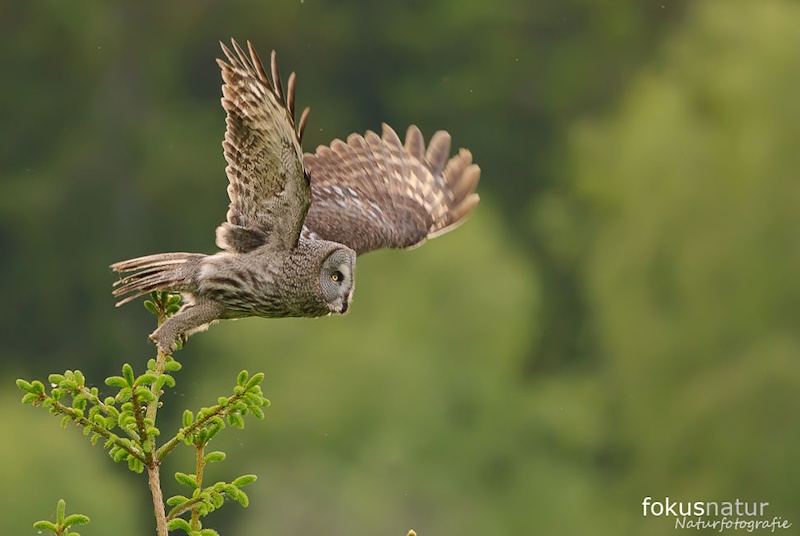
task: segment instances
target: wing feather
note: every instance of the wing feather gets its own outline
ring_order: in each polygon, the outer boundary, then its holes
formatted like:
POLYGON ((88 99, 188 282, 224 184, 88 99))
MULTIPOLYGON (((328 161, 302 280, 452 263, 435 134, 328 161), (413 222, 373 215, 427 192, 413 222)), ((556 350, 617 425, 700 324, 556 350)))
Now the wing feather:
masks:
POLYGON ((304 231, 315 237, 344 243, 360 254, 380 248, 411 248, 453 229, 465 220, 478 203, 479 197, 475 192, 480 176, 480 168, 473 163, 470 151, 461 148, 456 156, 450 158, 451 136, 442 130, 435 134, 426 148, 423 136, 416 126, 409 127, 404 144, 393 129, 384 123, 381 137, 369 130, 364 136, 353 134, 346 141, 335 140, 328 146, 319 146, 314 154, 305 154, 304 163, 311 180, 312 203, 307 215, 304 231))
POLYGON ((271 80, 252 44, 247 42, 249 55, 232 39, 233 51, 221 43, 222 50, 228 61, 217 60, 222 72, 222 105, 226 112, 226 131, 223 147, 227 164, 226 171, 229 181, 228 192, 230 203, 226 221, 217 230, 217 243, 220 248, 244 252, 269 242, 277 249, 289 249, 296 244, 311 200, 310 187, 303 168, 302 137, 308 110, 304 111, 299 123, 295 123, 295 76, 293 72, 289 79, 288 92, 285 97, 277 64, 276 53, 272 51, 270 66, 271 80))

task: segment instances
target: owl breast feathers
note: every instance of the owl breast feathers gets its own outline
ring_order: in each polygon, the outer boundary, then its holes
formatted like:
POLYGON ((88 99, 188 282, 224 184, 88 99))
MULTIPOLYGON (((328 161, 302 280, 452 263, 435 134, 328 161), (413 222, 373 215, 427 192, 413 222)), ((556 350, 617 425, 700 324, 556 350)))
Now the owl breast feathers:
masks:
POLYGON ((192 253, 165 253, 131 259, 110 265, 121 277, 114 283, 118 306, 157 289, 178 292, 183 296, 184 306, 150 335, 162 353, 171 353, 177 341, 217 320, 251 316, 274 317, 312 317, 346 312, 352 299, 356 256, 380 248, 413 248, 462 224, 480 200, 475 191, 481 173, 468 150, 462 149, 450 159, 451 139, 447 131, 436 132, 427 146, 418 127, 409 126, 404 141, 385 123, 380 136, 370 130, 363 136, 352 133, 346 141, 334 140, 329 147, 319 146, 314 154, 302 153, 302 138, 308 115, 308 108, 295 120, 295 74, 291 73, 284 93, 274 50, 271 56, 271 80, 252 45, 248 41, 248 54, 233 40, 233 51, 221 44, 226 60, 217 60, 223 74, 222 105, 227 114, 223 145, 230 203, 225 222, 217 228, 216 243, 221 250, 212 255, 192 253))

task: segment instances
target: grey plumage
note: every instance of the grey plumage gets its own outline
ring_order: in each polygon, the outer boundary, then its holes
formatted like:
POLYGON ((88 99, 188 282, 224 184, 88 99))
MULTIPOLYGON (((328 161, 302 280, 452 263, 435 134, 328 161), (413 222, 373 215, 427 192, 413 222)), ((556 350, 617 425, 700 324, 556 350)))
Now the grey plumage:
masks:
POLYGON ((216 320, 253 316, 272 317, 312 317, 346 312, 352 299, 356 255, 382 248, 411 248, 460 225, 476 206, 480 198, 474 193, 481 172, 467 149, 450 158, 451 138, 447 132, 437 131, 426 148, 420 129, 410 126, 403 144, 393 129, 384 123, 382 137, 370 131, 318 147, 314 154, 302 154, 302 139, 309 108, 295 121, 295 74, 291 74, 284 94, 274 50, 271 56, 271 80, 249 41, 247 53, 232 40, 233 51, 222 45, 227 61, 217 60, 222 70, 222 106, 227 112, 224 148, 230 203, 226 219, 217 229, 216 242, 221 251, 213 255, 189 253, 162 253, 115 263, 110 267, 123 276, 114 284, 118 306, 157 289, 181 292, 185 305, 150 336, 162 352, 174 351, 176 337, 184 337, 216 320))
POLYGON ((334 140, 330 147, 319 146, 314 154, 305 154, 304 167, 310 175, 313 200, 305 222, 306 231, 318 237, 345 243, 359 254, 386 247, 406 248, 419 246, 426 240, 448 232, 461 224, 478 203, 479 197, 474 192, 480 176, 480 168, 472 163, 471 153, 464 148, 449 161, 451 138, 447 132, 440 131, 435 134, 426 149, 421 132, 414 124, 408 128, 404 146, 392 128, 384 123, 382 138, 369 130, 364 137, 352 133, 345 142, 334 140))

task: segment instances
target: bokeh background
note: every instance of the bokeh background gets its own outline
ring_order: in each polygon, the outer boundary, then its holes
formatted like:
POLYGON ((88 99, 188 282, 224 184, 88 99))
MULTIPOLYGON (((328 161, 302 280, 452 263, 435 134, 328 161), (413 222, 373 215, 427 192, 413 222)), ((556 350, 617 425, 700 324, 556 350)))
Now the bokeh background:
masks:
MULTIPOLYGON (((154 532, 146 485, 71 427, 63 431, 47 412, 22 405, 13 381, 79 367, 96 386, 127 361, 141 369, 154 350, 145 339, 153 320, 139 303, 114 309, 109 264, 123 258, 170 250, 214 252, 214 230, 226 211, 218 40, 252 40, 264 58, 275 47, 284 73, 298 71, 298 103, 312 108, 305 149, 388 123, 401 132, 416 122, 428 139, 437 128, 451 131, 455 147, 468 147, 482 168, 481 205, 463 228, 411 252, 382 251, 360 258, 354 308, 344 319, 231 321, 195 337, 178 357, 185 365, 159 419, 167 432, 185 408, 197 409, 229 391, 240 369, 266 372, 267 419, 221 434, 212 447, 228 451, 228 461, 209 468, 209 481, 256 472, 249 509, 230 504, 207 519, 223 535, 399 535, 414 527, 421 535, 674 534, 674 519, 642 517, 642 499, 769 501, 768 517, 781 516, 800 528, 800 241, 800 7, 796 1, 503 0, 375 1, 275 0, 267 2, 11 0, 0 5, 0 283, 0 478, 3 533, 33 535, 32 522, 52 515, 57 498, 94 519, 83 535, 140 535, 154 532)), ((191 469, 190 451, 166 463, 166 493, 180 491, 168 474, 191 469)))

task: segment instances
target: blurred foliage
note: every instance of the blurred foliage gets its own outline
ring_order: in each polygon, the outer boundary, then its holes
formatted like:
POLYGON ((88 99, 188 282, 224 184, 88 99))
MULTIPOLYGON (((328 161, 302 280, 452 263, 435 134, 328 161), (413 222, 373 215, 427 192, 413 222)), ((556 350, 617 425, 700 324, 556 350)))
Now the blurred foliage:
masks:
MULTIPOLYGON (((684 35, 665 46, 662 65, 643 74, 630 90, 617 116, 601 125, 577 129, 576 186, 592 227, 583 267, 598 345, 604 356, 603 380, 611 392, 606 438, 625 458, 619 460, 620 492, 629 501, 668 489, 671 496, 765 498, 775 513, 794 522, 798 517, 800 432, 794 424, 800 411, 800 338, 800 246, 796 237, 800 224, 800 186, 797 181, 800 159, 794 140, 800 117, 800 58, 794 52, 800 44, 796 27, 800 6, 780 2, 742 3, 736 12, 713 4, 699 6, 684 35)), ((675 528, 664 524, 664 535, 675 528)))
POLYGON ((6 431, 0 441, 0 480, 12 491, 4 494, 1 508, 4 530, 7 534, 24 535, 38 534, 33 528, 33 522, 41 519, 56 522, 54 505, 61 497, 65 498, 70 510, 85 513, 91 518, 91 523, 78 531, 84 536, 95 534, 117 534, 121 536, 139 536, 152 526, 152 513, 148 514, 147 489, 136 489, 131 475, 109 471, 112 463, 99 447, 92 448, 74 425, 63 430, 48 413, 20 405, 21 394, 19 390, 7 388, 11 380, 4 377, 0 396, 3 412, 0 421, 6 431))
MULTIPOLYGON (((192 339, 184 351, 189 376, 176 395, 201 404, 233 370, 263 369, 273 405, 265 425, 226 439, 231 458, 261 469, 249 493, 254 506, 223 521, 222 534, 400 533, 411 526, 421 534, 661 534, 676 530, 668 520, 641 517, 643 496, 770 501, 771 513, 800 524, 797 413, 800 297, 796 128, 800 121, 799 5, 789 0, 552 2, 529 0, 410 2, 86 2, 79 7, 54 0, 33 0, 0 7, 4 82, 1 86, 0 279, 8 306, 0 310, 3 370, 11 377, 76 366, 106 376, 124 360, 146 359, 148 315, 134 306, 112 311, 110 262, 168 249, 213 252, 213 232, 226 208, 216 40, 251 39, 263 55, 275 47, 284 71, 298 71, 298 104, 313 107, 305 148, 388 123, 400 130, 415 122, 428 137, 440 127, 451 131, 455 145, 469 147, 482 168, 481 207, 461 229, 412 252, 378 252, 359 259, 354 308, 338 319, 228 322, 192 339), (164 198, 174 201, 178 217, 157 212, 164 198)), ((55 497, 41 497, 18 477, 21 527, 49 511, 55 497)), ((100 512, 67 496, 67 502, 93 518, 81 533, 102 534, 100 512)), ((27 409, 6 403, 3 420, 22 421, 27 409)), ((44 446, 25 450, 32 461, 48 455, 44 446)), ((110 479, 122 478, 102 456, 110 479)))

